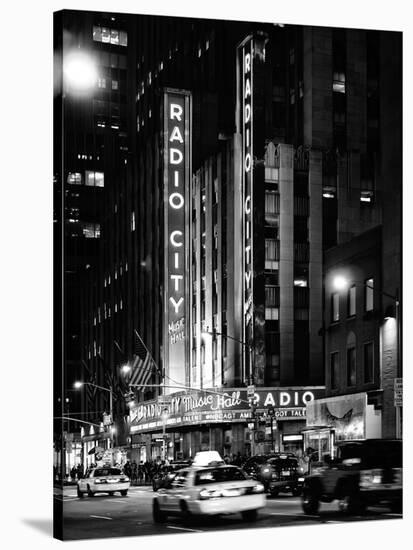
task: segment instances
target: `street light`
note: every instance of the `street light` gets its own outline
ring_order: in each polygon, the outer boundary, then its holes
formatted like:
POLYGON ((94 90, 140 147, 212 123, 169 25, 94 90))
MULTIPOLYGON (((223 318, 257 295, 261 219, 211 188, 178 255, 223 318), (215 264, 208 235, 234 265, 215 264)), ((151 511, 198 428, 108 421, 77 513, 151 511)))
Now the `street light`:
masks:
MULTIPOLYGON (((397 378, 400 378, 402 373, 401 368, 400 356, 401 338, 400 315, 400 300, 398 295, 393 295, 377 288, 373 285, 369 284, 369 281, 362 281, 352 280, 340 274, 332 278, 332 286, 337 290, 345 290, 349 288, 351 284, 361 286, 388 298, 394 302, 395 309, 394 313, 396 328, 396 372, 397 378)), ((401 415, 400 406, 396 406, 396 437, 401 439, 401 415)), ((392 313, 386 307, 385 314, 385 319, 386 321, 393 317, 392 313)))
MULTIPOLYGON (((113 449, 113 437, 116 430, 113 426, 113 391, 111 388, 107 388, 90 382, 76 381, 74 382, 74 386, 77 390, 85 385, 88 385, 94 387, 103 391, 109 392, 109 405, 110 413, 109 411, 110 419, 110 427, 109 431, 110 437, 109 441, 110 443, 110 449, 113 449)), ((111 460, 113 463, 113 452, 112 454, 111 460)))
POLYGON ((69 84, 72 89, 80 91, 86 91, 94 86, 98 77, 97 69, 94 61, 91 56, 84 52, 76 50, 65 55, 63 62, 63 74, 67 84, 69 84))

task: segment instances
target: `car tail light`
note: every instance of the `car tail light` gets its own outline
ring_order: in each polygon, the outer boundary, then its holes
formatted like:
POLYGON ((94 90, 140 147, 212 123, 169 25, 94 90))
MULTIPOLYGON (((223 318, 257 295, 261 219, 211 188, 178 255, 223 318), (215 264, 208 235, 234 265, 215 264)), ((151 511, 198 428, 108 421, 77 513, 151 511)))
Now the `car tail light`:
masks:
POLYGON ((202 500, 206 500, 206 499, 222 497, 223 496, 221 491, 216 490, 202 489, 199 494, 199 498, 202 500))
POLYGON ((360 477, 360 485, 361 487, 365 487, 382 483, 382 470, 376 469, 372 469, 370 470, 366 470, 361 472, 360 477))

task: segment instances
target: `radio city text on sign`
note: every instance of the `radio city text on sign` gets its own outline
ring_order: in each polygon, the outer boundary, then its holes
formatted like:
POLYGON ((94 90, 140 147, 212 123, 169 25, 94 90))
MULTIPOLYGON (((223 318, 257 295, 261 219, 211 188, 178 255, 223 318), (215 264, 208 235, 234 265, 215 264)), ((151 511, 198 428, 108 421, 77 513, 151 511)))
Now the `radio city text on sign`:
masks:
MULTIPOLYGON (((174 146, 169 146, 169 164, 173 172, 173 187, 169 189, 169 205, 173 210, 178 211, 183 210, 185 206, 184 191, 184 173, 183 169, 184 159, 184 152, 179 148, 178 144, 184 145, 184 140, 182 131, 184 122, 183 117, 183 108, 180 104, 171 102, 169 106, 169 120, 173 122, 168 141, 174 146)), ((173 283, 172 288, 173 295, 168 298, 174 309, 174 313, 178 315, 182 306, 184 301, 184 297, 178 295, 184 293, 184 277, 182 272, 184 268, 184 234, 183 229, 174 229, 170 234, 169 240, 173 251, 173 258, 171 268, 176 271, 170 273, 170 279, 173 283)))

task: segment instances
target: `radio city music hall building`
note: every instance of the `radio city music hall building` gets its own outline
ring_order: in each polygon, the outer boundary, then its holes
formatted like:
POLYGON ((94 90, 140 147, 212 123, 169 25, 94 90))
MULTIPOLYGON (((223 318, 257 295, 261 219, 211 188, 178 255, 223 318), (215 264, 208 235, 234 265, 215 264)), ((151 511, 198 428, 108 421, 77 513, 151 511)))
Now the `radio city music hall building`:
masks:
MULTIPOLYGON (((267 451, 271 446, 287 450, 302 449, 302 430, 306 425, 306 403, 324 396, 323 330, 323 251, 380 223, 381 198, 375 176, 379 156, 377 121, 380 115, 380 51, 392 39, 391 34, 369 31, 113 14, 120 31, 127 29, 125 86, 128 117, 125 126, 128 154, 122 173, 105 176, 105 211, 101 221, 100 258, 83 276, 82 358, 89 374, 102 382, 109 373, 120 395, 128 390, 128 379, 123 377, 119 367, 133 360, 138 332, 156 363, 147 387, 137 390, 129 410, 121 398, 114 401, 114 416, 120 431, 117 443, 127 449, 130 457, 140 460, 160 455, 164 425, 168 439, 168 456, 187 457, 202 449, 216 449, 222 453, 252 452, 247 386, 253 383, 258 411, 276 408, 273 441, 264 422, 259 426, 260 438, 252 445, 255 452, 267 451), (344 177, 353 191, 351 196, 337 192, 344 177)), ((90 47, 114 48, 92 39, 92 28, 102 26, 98 14, 88 14, 83 21, 83 42, 90 47)), ((90 400, 84 404, 92 417, 97 404, 90 400)))

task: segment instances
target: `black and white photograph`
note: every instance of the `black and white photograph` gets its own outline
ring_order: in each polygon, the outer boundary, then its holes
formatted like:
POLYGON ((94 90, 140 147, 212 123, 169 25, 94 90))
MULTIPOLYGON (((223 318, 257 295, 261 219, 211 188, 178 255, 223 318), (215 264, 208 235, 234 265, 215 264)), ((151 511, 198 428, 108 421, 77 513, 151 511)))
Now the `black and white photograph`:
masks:
POLYGON ((402 518, 402 288, 401 284, 402 188, 402 33, 392 31, 73 10, 54 12, 54 293, 54 484, 55 536, 66 540, 300 525, 324 522, 348 522, 402 518))
MULTIPOLYGON (((277 14, 276 5, 267 10, 192 9, 190 4, 159 9, 156 3, 92 3, 49 6, 48 19, 49 90, 45 91, 51 141, 31 142, 49 162, 49 173, 41 174, 49 199, 45 220, 49 233, 50 272, 44 311, 49 325, 26 303, 27 316, 20 315, 20 347, 9 341, 12 356, 4 364, 23 387, 32 384, 30 399, 11 388, 12 408, 21 408, 25 421, 13 423, 19 438, 5 447, 9 471, 15 453, 23 453, 25 467, 17 469, 25 484, 15 502, 29 493, 49 491, 49 520, 30 519, 25 506, 26 541, 32 534, 83 545, 143 544, 179 548, 188 543, 224 547, 330 545, 342 539, 359 548, 381 530, 396 539, 409 515, 404 467, 409 465, 403 387, 409 340, 406 211, 408 193, 405 169, 406 33, 403 23, 356 16, 324 18, 297 10, 293 19, 277 14), (39 470, 36 435, 49 428, 45 462, 39 470), (36 383, 19 368, 40 369, 36 383), (50 351, 41 360, 37 343, 50 351), (40 414, 49 403, 47 425, 40 414), (32 347, 32 330, 42 332, 32 347)), ((36 279, 45 257, 35 247, 26 257, 26 277, 34 276, 30 293, 36 294, 36 279)), ((27 57, 26 109, 37 109, 28 87, 42 86, 39 72, 27 57)), ((26 195, 35 214, 39 204, 26 195)))

